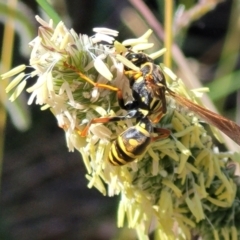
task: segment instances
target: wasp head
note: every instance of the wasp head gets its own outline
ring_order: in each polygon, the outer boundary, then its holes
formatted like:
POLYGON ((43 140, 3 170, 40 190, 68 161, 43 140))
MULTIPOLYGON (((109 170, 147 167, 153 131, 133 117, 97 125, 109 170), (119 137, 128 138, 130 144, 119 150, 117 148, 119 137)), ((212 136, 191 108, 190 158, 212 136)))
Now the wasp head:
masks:
POLYGON ((138 67, 141 67, 141 65, 146 63, 149 62, 153 63, 153 59, 149 57, 145 54, 143 53, 139 53, 129 52, 126 54, 126 58, 130 61, 135 65, 138 67))

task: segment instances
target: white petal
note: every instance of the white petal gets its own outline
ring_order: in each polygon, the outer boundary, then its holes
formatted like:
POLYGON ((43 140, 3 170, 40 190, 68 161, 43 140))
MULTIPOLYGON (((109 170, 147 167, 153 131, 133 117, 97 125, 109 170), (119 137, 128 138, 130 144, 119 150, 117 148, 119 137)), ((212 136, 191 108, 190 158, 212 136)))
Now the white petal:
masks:
POLYGON ((19 84, 25 75, 24 73, 20 73, 19 75, 12 80, 6 88, 7 89, 5 89, 7 93, 13 89, 13 88, 19 84))
POLYGON ((160 64, 161 67, 165 74, 166 73, 172 80, 176 81, 174 80, 177 80, 177 76, 173 73, 171 69, 168 68, 162 64, 160 64))
POLYGON ((105 125, 101 124, 93 124, 92 126, 91 124, 90 130, 94 135, 101 139, 109 139, 112 133, 105 125))
POLYGON ((39 73, 39 71, 37 70, 32 71, 30 74, 31 79, 32 78, 38 75, 39 73))
POLYGON ((46 99, 48 99, 48 91, 46 81, 42 84, 41 88, 38 88, 36 91, 38 92, 37 97, 36 104, 37 104, 41 105, 46 103, 46 99))
POLYGON ((38 22, 43 26, 45 27, 49 27, 52 28, 52 20, 50 19, 49 23, 48 23, 41 18, 37 15, 35 17, 38 22))
POLYGON ((61 20, 57 25, 52 36, 50 40, 54 42, 55 41, 56 41, 59 36, 60 32, 61 34, 61 29, 63 28, 64 24, 61 20))
POLYGON ((46 104, 44 105, 40 108, 42 111, 43 111, 50 108, 50 105, 46 104))
POLYGON ((14 101, 21 93, 25 87, 27 82, 26 81, 25 79, 24 81, 23 81, 19 84, 14 92, 9 99, 10 101, 14 101))
POLYGON ((92 95, 92 98, 97 100, 97 99, 99 95, 99 89, 98 88, 94 88, 91 95, 92 95))
POLYGON ((86 138, 80 137, 77 133, 73 133, 69 135, 70 139, 70 140, 74 147, 78 150, 86 145, 86 138))
POLYGON ((69 104, 71 106, 75 108, 76 109, 83 110, 87 108, 87 106, 73 101, 74 102, 70 101, 69 104))
POLYGON ((114 41, 114 48, 115 48, 117 53, 123 53, 127 52, 127 48, 124 46, 123 45, 123 44, 117 41, 114 41))
POLYGON ((60 46, 60 50, 61 50, 65 49, 69 42, 71 38, 69 33, 67 33, 64 37, 62 41, 60 46))
POLYGON ((134 39, 128 39, 122 42, 122 45, 127 46, 133 46, 139 44, 145 43, 149 42, 145 39, 142 39, 136 38, 134 39))
POLYGON ((112 81, 113 76, 112 74, 106 65, 101 59, 102 58, 98 57, 94 60, 94 66, 99 73, 103 76, 110 81, 111 79, 112 81))
POLYGON ((68 82, 64 82, 62 85, 62 88, 64 84, 64 90, 65 90, 69 101, 74 102, 74 97, 73 99, 72 91, 71 90, 68 82))
POLYGON ((203 87, 201 88, 193 89, 191 90, 194 94, 196 97, 201 98, 203 95, 203 93, 209 92, 209 88, 205 87, 203 87))
POLYGON ((164 48, 160 50, 151 54, 149 54, 149 57, 153 59, 155 59, 163 55, 167 50, 168 49, 164 48))
POLYGON ((87 65, 88 66, 84 67, 84 69, 86 72, 90 70, 94 65, 94 61, 90 61, 87 65))
POLYGON ((28 105, 31 105, 33 103, 35 96, 36 98, 37 92, 38 91, 34 91, 34 93, 33 91, 29 98, 28 103, 28 105))
POLYGON ((153 47, 155 45, 152 43, 141 43, 143 44, 139 44, 137 45, 132 47, 132 50, 135 51, 145 50, 153 47))
POLYGON ((95 110, 97 112, 102 116, 106 116, 107 114, 106 110, 100 106, 94 105, 92 105, 91 108, 95 110))
POLYGON ((119 31, 118 33, 118 31, 107 28, 93 28, 93 31, 97 33, 100 33, 114 36, 118 36, 119 31))
POLYGON ((1 76, 2 79, 8 78, 13 76, 25 70, 26 69, 26 65, 22 64, 23 65, 20 65, 3 74, 1 76))
POLYGON ((112 44, 115 39, 115 38, 112 37, 105 34, 97 33, 93 38, 94 43, 101 42, 101 41, 105 41, 111 44, 112 44))
POLYGON ((152 33, 153 31, 150 29, 140 37, 138 38, 147 39, 148 39, 152 33))
POLYGON ((123 63, 124 65, 131 69, 136 71, 140 71, 141 70, 130 61, 121 55, 117 54, 116 57, 116 59, 123 63))
POLYGON ((41 76, 39 77, 37 81, 33 86, 28 88, 27 91, 28 93, 29 91, 29 93, 34 91, 35 90, 39 88, 47 81, 48 75, 49 74, 51 73, 46 72, 48 73, 45 73, 41 76))

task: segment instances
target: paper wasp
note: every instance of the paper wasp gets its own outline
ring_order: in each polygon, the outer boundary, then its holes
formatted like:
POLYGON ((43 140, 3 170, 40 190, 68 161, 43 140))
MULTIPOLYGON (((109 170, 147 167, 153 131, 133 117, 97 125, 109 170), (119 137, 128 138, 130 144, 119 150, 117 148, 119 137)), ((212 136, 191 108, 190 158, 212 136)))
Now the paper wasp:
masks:
POLYGON ((88 132, 90 125, 96 123, 105 123, 129 119, 136 118, 136 125, 127 129, 118 136, 116 140, 113 141, 109 154, 109 160, 112 165, 123 165, 135 160, 144 153, 151 142, 168 137, 171 132, 167 129, 153 127, 153 123, 158 123, 167 111, 166 97, 167 95, 172 97, 181 105, 200 116, 205 121, 219 129, 240 145, 240 128, 236 123, 200 106, 185 98, 179 95, 167 87, 164 74, 157 65, 154 64, 152 59, 143 53, 138 53, 128 52, 124 55, 127 59, 140 68, 140 71, 135 71, 125 67, 125 73, 130 82, 130 86, 132 91, 133 101, 126 104, 124 102, 121 89, 109 85, 96 83, 83 74, 72 67, 79 75, 83 79, 96 87, 108 89, 117 92, 118 103, 121 108, 127 111, 126 116, 106 117, 92 119, 79 135, 86 136, 88 132))
MULTIPOLYGON (((160 89, 165 92, 165 94, 170 96, 174 98, 178 104, 188 108, 191 111, 195 113, 204 120, 211 125, 215 126, 229 137, 239 145, 240 145, 240 126, 234 122, 199 105, 194 103, 186 98, 179 95, 167 87, 163 73, 159 71, 159 67, 152 62, 150 58, 143 53, 130 53, 129 56, 125 56, 129 59, 134 63, 134 62, 138 63, 140 58, 143 64, 140 65, 141 69, 140 69, 142 73, 145 80, 145 84, 150 88, 149 93, 151 92, 157 96, 160 89), (144 57, 145 56, 146 61, 144 64, 144 57), (160 81, 163 77, 165 81, 160 81), (165 83, 163 88, 162 84, 165 83)), ((162 96, 162 101, 166 102, 165 101, 162 96)))

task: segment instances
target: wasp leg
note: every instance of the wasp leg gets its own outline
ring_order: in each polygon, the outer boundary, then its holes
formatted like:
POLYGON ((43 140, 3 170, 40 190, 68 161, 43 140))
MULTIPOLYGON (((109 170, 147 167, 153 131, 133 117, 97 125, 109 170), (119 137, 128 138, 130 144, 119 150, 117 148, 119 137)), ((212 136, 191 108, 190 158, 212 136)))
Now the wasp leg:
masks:
POLYGON ((157 115, 155 119, 152 120, 153 123, 157 123, 161 120, 165 113, 165 111, 163 114, 163 111, 161 112, 157 115))
POLYGON ((86 136, 91 125, 97 123, 102 123, 115 122, 123 120, 136 118, 140 116, 139 115, 140 113, 136 110, 135 109, 130 111, 124 116, 117 116, 111 117, 95 118, 90 121, 87 125, 81 132, 79 130, 78 132, 81 137, 86 137, 86 136))
POLYGON ((143 74, 141 71, 130 70, 124 71, 124 74, 129 76, 127 77, 134 78, 132 79, 136 80, 140 77, 144 75, 143 74))
MULTIPOLYGON (((129 110, 134 109, 138 106, 136 106, 136 101, 130 102, 126 104, 124 102, 122 91, 122 90, 116 87, 110 85, 97 83, 92 80, 84 74, 77 69, 76 67, 69 64, 65 62, 64 61, 64 65, 69 68, 73 70, 75 72, 83 79, 87 82, 94 86, 94 87, 101 88, 117 92, 117 97, 119 105, 121 108, 128 111, 129 110)), ((98 123, 106 123, 101 121, 98 123)), ((132 72, 137 73, 136 71, 132 71, 132 72)), ((140 75, 141 73, 141 72, 139 73, 140 75)), ((102 121, 104 121, 103 119, 102 121)))
POLYGON ((161 128, 155 128, 154 127, 153 132, 157 134, 157 135, 156 137, 152 137, 152 141, 156 141, 160 139, 163 139, 169 137, 169 136, 171 133, 171 131, 167 129, 161 128))
POLYGON ((120 92, 122 91, 118 88, 110 85, 98 83, 95 82, 88 77, 77 69, 76 67, 69 64, 65 62, 64 61, 64 65, 69 68, 73 70, 75 72, 83 79, 87 82, 91 84, 95 87, 102 88, 118 92, 120 91, 120 92))
MULTIPOLYGON (((124 120, 126 119, 139 117, 140 116, 136 116, 140 113, 134 108, 138 107, 136 105, 136 101, 130 102, 126 104, 125 103, 123 97, 122 90, 116 87, 110 85, 97 83, 92 80, 84 74, 77 69, 76 67, 64 62, 65 66, 71 69, 75 72, 83 79, 87 82, 95 87, 100 88, 101 88, 117 92, 117 97, 119 105, 122 109, 129 111, 127 115, 125 116, 112 117, 98 118, 92 119, 84 129, 82 132, 78 131, 78 132, 83 137, 87 135, 88 130, 91 125, 91 124, 98 123, 108 123, 108 122, 124 120)), ((135 73, 133 74, 139 73, 137 74, 142 74, 141 72, 131 71, 135 73)))
POLYGON ((121 108, 126 110, 133 109, 135 106, 135 102, 129 103, 125 105, 123 97, 122 90, 116 87, 110 85, 97 83, 92 80, 84 74, 81 72, 75 67, 65 62, 64 61, 64 65, 69 68, 73 70, 75 72, 83 79, 87 82, 94 86, 94 87, 101 88, 117 92, 117 97, 119 105, 121 108))

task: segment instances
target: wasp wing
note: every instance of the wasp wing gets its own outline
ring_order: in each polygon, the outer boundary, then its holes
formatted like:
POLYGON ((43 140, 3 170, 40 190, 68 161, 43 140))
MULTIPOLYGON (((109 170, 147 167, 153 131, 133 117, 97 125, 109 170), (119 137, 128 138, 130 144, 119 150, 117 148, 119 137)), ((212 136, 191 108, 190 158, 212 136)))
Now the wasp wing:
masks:
POLYGON ((208 123, 216 127, 224 133, 239 145, 240 145, 240 126, 239 126, 234 122, 224 117, 198 105, 187 99, 183 97, 182 97, 168 88, 167 87, 167 91, 171 97, 172 96, 177 102, 177 103, 183 106, 188 108, 191 111, 195 113, 208 123))

